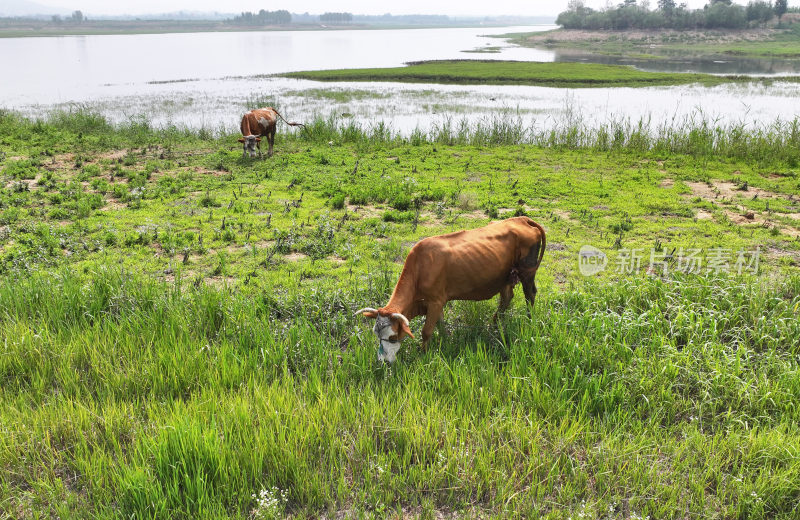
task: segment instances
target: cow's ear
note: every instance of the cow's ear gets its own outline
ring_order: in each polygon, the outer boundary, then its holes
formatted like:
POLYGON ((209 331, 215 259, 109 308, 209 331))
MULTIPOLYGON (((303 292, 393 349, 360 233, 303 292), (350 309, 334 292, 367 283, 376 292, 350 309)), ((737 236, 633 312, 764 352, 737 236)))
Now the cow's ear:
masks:
POLYGON ((245 139, 244 138, 240 138, 239 137, 238 142, 243 143, 245 142, 245 139))
POLYGON ((401 333, 405 333, 413 339, 415 337, 414 336, 409 327, 404 321, 400 320, 398 322, 399 325, 399 329, 401 333))
POLYGON ((256 142, 261 142, 261 138, 259 137, 257 137, 256 140, 256 142))

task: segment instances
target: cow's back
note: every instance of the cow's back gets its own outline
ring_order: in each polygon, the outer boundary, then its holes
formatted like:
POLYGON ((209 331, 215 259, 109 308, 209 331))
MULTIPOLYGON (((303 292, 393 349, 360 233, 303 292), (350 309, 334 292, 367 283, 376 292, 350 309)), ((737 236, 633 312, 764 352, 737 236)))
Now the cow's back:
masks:
POLYGON ((490 298, 499 292, 508 283, 510 272, 533 253, 538 256, 542 233, 536 224, 527 217, 518 217, 493 223, 484 227, 424 239, 413 247, 408 257, 416 264, 417 286, 421 292, 435 294, 445 291, 448 300, 455 299, 482 300, 490 298))
POLYGON ((270 107, 256 109, 244 114, 240 128, 243 135, 252 135, 263 136, 267 135, 268 130, 275 128, 277 120, 277 113, 270 107))

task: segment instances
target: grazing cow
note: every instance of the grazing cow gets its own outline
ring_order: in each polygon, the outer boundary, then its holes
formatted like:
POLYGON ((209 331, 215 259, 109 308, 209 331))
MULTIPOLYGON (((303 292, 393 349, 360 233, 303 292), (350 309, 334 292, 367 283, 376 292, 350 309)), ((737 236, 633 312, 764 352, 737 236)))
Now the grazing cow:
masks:
POLYGON ((261 137, 266 136, 268 141, 268 156, 272 156, 277 119, 279 118, 291 126, 305 126, 299 123, 286 121, 276 110, 270 107, 256 109, 244 114, 240 126, 241 132, 243 136, 238 141, 243 144, 243 156, 255 157, 257 148, 259 157, 262 156, 260 145, 261 137))
POLYGON ((514 284, 521 282, 529 308, 534 305, 536 293, 535 276, 544 254, 546 243, 545 230, 529 217, 515 217, 475 229, 426 238, 418 243, 410 250, 399 279, 387 305, 381 309, 365 308, 355 312, 377 320, 373 329, 379 340, 378 360, 393 363, 403 337, 413 335, 409 327, 409 320, 421 315, 427 316, 422 331, 422 348, 425 349, 446 302, 453 300, 486 300, 500 293, 499 305, 493 319, 506 310, 512 300, 514 284))

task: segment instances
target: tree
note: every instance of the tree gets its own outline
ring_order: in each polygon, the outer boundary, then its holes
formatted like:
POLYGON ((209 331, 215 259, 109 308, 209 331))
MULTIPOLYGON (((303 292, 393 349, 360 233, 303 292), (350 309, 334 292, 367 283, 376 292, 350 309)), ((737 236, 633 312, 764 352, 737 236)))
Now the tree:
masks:
POLYGON ((581 11, 585 8, 585 0, 569 0, 567 6, 567 10, 572 12, 576 12, 581 11))
POLYGON ((788 9, 788 0, 776 0, 774 6, 775 13, 778 17, 779 21, 779 26, 781 22, 782 15, 786 13, 788 9))
POLYGON ((77 10, 73 12, 71 16, 71 20, 75 23, 79 24, 83 22, 85 18, 83 14, 80 10, 77 10))
POLYGON ((769 3, 762 0, 757 0, 753 1, 750 1, 746 7, 746 17, 749 22, 761 23, 765 23, 771 19, 773 15, 773 6, 769 3))
POLYGON ((675 0, 658 0, 658 3, 657 3, 659 10, 666 12, 671 12, 676 8, 676 4, 675 0))

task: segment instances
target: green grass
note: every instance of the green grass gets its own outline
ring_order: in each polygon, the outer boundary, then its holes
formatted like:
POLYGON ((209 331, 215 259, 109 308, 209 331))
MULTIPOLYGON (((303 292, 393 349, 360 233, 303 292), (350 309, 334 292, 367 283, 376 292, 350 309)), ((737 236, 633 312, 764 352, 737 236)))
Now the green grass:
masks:
POLYGON ((89 111, 77 111, 34 122, 6 112, 0 118, 0 518, 169 518, 372 517, 648 517, 792 518, 800 492, 800 365, 800 243, 790 232, 800 189, 793 124, 749 131, 703 124, 655 133, 642 124, 589 130, 568 125, 539 134, 510 119, 447 124, 403 138, 386 125, 317 120, 296 135, 280 130, 273 159, 243 159, 235 136, 150 126, 144 118, 117 128, 89 111), (533 320, 527 319, 521 295, 499 328, 487 324, 495 302, 452 303, 427 353, 408 340, 392 368, 375 365, 376 344, 368 323, 352 317, 354 309, 386 303, 410 245, 421 237, 479 225, 524 211, 547 228, 549 246, 539 274, 539 298, 533 320), (647 276, 644 266, 627 275, 615 272, 618 240, 623 248, 762 249, 759 276, 689 275, 647 276), (598 278, 586 279, 577 274, 577 250, 586 243, 608 251, 613 266, 598 278), (692 194, 691 183, 737 182, 735 195, 708 199, 692 194), (727 215, 742 206, 771 222, 737 225, 727 215), (256 514, 260 491, 279 498, 256 514), (713 218, 695 220, 700 209, 713 218))
POLYGON ((447 60, 412 63, 405 67, 362 69, 345 69, 291 72, 280 75, 285 77, 323 81, 381 81, 471 84, 531 85, 561 87, 603 87, 624 86, 631 87, 673 85, 696 83, 712 85, 735 81, 745 81, 747 78, 714 76, 706 74, 682 73, 657 73, 640 71, 625 66, 573 63, 545 63, 508 61, 447 60))

